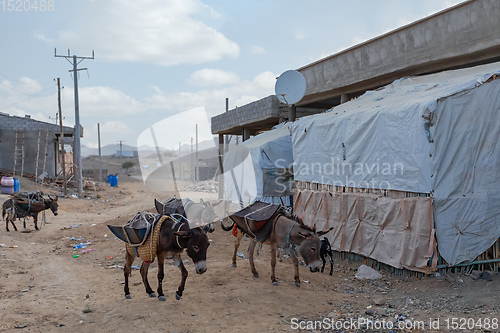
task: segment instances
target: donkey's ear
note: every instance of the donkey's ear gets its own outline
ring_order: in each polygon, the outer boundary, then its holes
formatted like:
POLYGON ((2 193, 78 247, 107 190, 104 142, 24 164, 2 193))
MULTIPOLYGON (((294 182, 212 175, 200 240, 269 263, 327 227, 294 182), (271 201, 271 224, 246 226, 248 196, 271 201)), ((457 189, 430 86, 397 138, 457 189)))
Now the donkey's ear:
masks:
POLYGON ((318 235, 321 236, 327 233, 333 229, 333 227, 331 227, 327 230, 325 230, 318 232, 318 235))
POLYGON ((302 232, 299 232, 299 235, 305 239, 311 238, 311 234, 307 234, 302 232))
POLYGON ((159 214, 163 214, 163 204, 162 204, 156 199, 154 199, 155 207, 158 213, 159 214))
POLYGON ((201 197, 200 199, 200 203, 204 205, 205 205, 205 203, 203 199, 201 197))

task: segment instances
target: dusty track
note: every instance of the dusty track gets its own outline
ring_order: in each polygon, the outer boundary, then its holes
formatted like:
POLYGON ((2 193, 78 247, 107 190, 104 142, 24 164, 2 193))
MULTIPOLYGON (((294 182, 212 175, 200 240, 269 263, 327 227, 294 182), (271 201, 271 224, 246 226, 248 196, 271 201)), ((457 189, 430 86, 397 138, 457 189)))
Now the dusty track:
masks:
MULTIPOLYGON (((320 320, 326 317, 336 321, 366 318, 396 322, 396 316, 402 315, 411 321, 429 322, 430 318, 440 318, 440 330, 433 330, 425 325, 424 332, 445 332, 445 319, 449 317, 466 318, 499 318, 499 280, 495 275, 492 282, 477 280, 461 275, 451 275, 445 278, 428 277, 421 279, 398 277, 385 273, 383 279, 369 283, 354 279, 355 271, 360 264, 337 260, 333 276, 323 273, 312 273, 300 266, 302 285, 299 289, 293 284, 293 269, 290 259, 277 264, 278 287, 272 286, 270 279, 269 247, 263 246, 256 264, 261 278, 253 278, 245 259, 238 258, 238 268, 230 268, 234 237, 217 226, 217 230, 208 236, 212 242, 208 255, 208 271, 202 275, 197 275, 192 264, 187 264, 189 275, 183 297, 179 302, 175 300, 174 293, 180 280, 180 273, 177 267, 166 261, 166 280, 164 287, 168 301, 161 302, 146 295, 138 270, 132 271, 131 284, 132 300, 125 300, 123 292, 123 274, 124 244, 112 236, 106 225, 123 223, 139 211, 153 211, 154 196, 163 201, 161 194, 149 192, 139 183, 123 183, 117 188, 109 188, 95 193, 101 196, 97 199, 60 199, 59 217, 47 212, 47 223, 37 233, 7 232, 2 222, 0 232, 0 264, 0 307, 1 313, 0 332, 255 332, 292 331, 290 321, 294 318, 305 320, 320 320), (91 242, 89 246, 93 251, 86 253, 72 249, 77 242, 72 237, 91 242)), ((156 264, 148 271, 152 288, 156 289, 156 264)), ((214 197, 203 193, 193 193, 193 199, 214 197)), ((249 241, 244 241, 239 251, 245 253, 249 241)), ((388 332, 389 330, 363 330, 358 332, 388 332)), ((134 265, 140 265, 140 260, 136 259, 134 265)), ((343 332, 355 332, 344 328, 343 332)), ((8 197, 0 196, 2 202, 8 197)), ((183 259, 190 259, 183 253, 183 259)), ((466 331, 485 331, 474 329, 466 331)))

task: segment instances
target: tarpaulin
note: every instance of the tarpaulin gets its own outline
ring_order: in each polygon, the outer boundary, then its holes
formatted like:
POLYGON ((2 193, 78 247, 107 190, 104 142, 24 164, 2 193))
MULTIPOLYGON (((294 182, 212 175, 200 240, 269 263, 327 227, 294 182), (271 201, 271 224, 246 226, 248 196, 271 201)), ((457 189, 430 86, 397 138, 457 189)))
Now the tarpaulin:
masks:
MULTIPOLYGON (((494 80, 500 73, 500 62, 423 76, 403 78, 375 91, 369 91, 358 98, 337 106, 322 114, 302 118, 290 125, 294 159, 294 177, 296 181, 369 189, 384 189, 426 194, 434 198, 433 204, 434 218, 440 255, 451 265, 473 260, 492 245, 500 236, 500 143, 500 80, 494 80)), ((372 246, 375 255, 382 249, 372 246)), ((379 214, 385 214, 384 210, 374 212, 380 219, 379 214)))
POLYGON ((294 191, 295 214, 311 225, 316 225, 316 230, 324 230, 333 226, 333 230, 325 235, 329 240, 333 250, 360 254, 399 269, 404 268, 429 274, 435 269, 436 265, 429 262, 432 257, 436 258, 436 240, 434 236, 434 231, 432 215, 432 198, 417 197, 397 199, 369 194, 353 193, 342 193, 302 189, 294 191))

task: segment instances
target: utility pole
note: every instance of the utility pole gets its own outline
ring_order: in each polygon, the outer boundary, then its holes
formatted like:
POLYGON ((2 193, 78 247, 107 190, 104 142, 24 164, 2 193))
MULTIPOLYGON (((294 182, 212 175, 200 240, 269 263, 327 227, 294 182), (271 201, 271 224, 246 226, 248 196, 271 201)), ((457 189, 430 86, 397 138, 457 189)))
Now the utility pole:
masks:
POLYGON ((55 57, 62 57, 64 58, 73 65, 73 69, 69 72, 73 72, 74 80, 74 91, 75 113, 75 135, 74 154, 76 169, 76 179, 77 191, 80 195, 83 191, 82 166, 81 155, 80 138, 81 134, 80 125, 79 109, 78 90, 78 79, 77 72, 81 70, 87 70, 87 68, 82 68, 78 69, 77 67, 83 60, 88 59, 94 59, 94 51, 92 51, 92 57, 79 57, 75 55, 71 56, 68 48, 68 56, 58 55, 55 48, 55 57), (68 59, 72 57, 72 62, 68 59))
POLYGON ((98 144, 99 162, 99 182, 102 183, 102 161, 101 148, 100 131, 100 125, 101 124, 97 123, 98 137, 98 144))
POLYGON ((119 141, 120 149, 120 164, 123 156, 122 141, 122 140, 119 141))
POLYGON ((193 181, 194 179, 194 174, 193 170, 194 166, 193 159, 193 137, 191 137, 191 151, 190 158, 191 162, 190 169, 190 180, 193 181))
POLYGON ((196 124, 196 142, 195 163, 195 181, 198 182, 199 180, 199 171, 198 154, 198 124, 196 124))
POLYGON ((61 78, 57 78, 58 94, 58 107, 59 111, 58 116, 59 114, 60 134, 60 140, 62 159, 63 184, 64 191, 64 195, 66 198, 67 194, 67 184, 66 173, 65 160, 64 139, 63 121, 61 105, 60 79, 61 78))
POLYGON ((179 154, 178 158, 179 162, 179 180, 182 180, 182 169, 181 152, 181 142, 179 142, 179 154))

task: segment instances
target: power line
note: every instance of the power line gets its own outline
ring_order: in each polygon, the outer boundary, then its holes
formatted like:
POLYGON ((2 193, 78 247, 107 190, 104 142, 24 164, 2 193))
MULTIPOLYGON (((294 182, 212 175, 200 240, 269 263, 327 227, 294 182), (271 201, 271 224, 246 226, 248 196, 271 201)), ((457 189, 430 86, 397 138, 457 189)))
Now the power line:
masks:
MULTIPOLYGON (((35 95, 33 95, 31 96, 14 103, 6 106, 5 107, 1 107, 0 110, 4 110, 5 109, 23 102, 29 99, 40 96, 40 95, 48 90, 53 88, 53 86, 52 86, 48 88, 35 95)), ((49 95, 44 95, 47 96, 49 95)))

